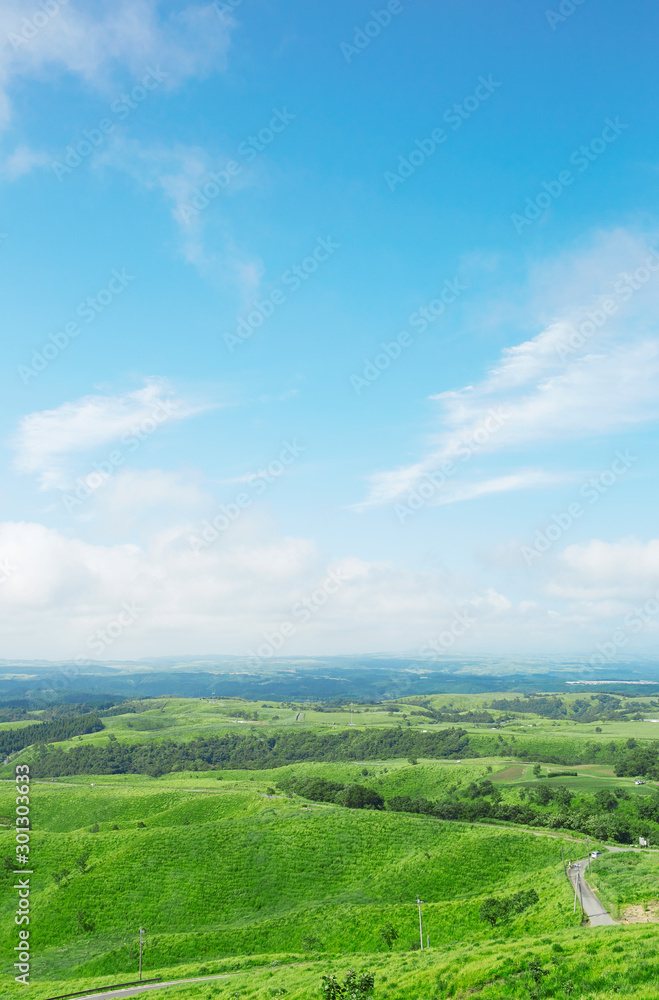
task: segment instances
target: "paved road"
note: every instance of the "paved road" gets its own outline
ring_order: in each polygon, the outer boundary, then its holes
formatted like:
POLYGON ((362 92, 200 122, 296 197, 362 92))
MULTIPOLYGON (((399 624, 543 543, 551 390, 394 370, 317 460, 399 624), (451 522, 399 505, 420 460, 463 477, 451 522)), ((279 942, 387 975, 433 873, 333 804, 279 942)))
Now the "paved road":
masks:
POLYGON ((616 923, 605 909, 602 904, 586 881, 584 875, 587 871, 588 859, 580 861, 580 869, 573 866, 568 869, 568 877, 577 890, 577 906, 579 906, 579 898, 581 898, 584 910, 589 919, 591 926, 612 925, 616 923))
POLYGON ((134 986, 123 989, 89 994, 79 1000, 114 1000, 114 998, 125 998, 134 996, 148 991, 176 985, 215 980, 222 978, 229 978, 228 974, 218 975, 164 982, 152 984, 146 984, 142 986, 134 986))

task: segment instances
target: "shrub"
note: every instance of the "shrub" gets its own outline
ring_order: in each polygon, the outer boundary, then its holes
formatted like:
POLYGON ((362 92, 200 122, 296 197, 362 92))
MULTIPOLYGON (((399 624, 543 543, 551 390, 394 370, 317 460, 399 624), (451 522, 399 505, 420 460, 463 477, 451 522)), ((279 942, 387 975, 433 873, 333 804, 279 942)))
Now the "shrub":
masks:
POLYGON ((399 936, 398 930, 389 922, 380 929, 380 937, 387 946, 391 952, 394 942, 399 936))
POLYGON ((354 970, 349 970, 342 984, 338 980, 334 974, 323 975, 321 982, 321 994, 324 1000, 359 1000, 363 998, 372 997, 374 988, 374 975, 368 971, 358 977, 354 970))

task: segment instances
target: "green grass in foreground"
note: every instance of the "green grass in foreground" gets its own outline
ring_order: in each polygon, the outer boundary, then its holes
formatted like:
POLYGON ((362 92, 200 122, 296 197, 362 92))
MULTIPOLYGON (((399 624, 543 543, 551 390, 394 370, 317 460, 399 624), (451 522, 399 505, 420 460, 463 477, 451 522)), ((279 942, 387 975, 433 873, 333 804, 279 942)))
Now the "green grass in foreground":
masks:
MULTIPOLYGON (((571 889, 561 872, 559 839, 517 831, 448 823, 417 815, 344 809, 271 794, 269 784, 241 774, 243 781, 205 779, 205 790, 191 790, 161 780, 106 785, 41 783, 33 785, 32 924, 38 934, 34 976, 66 980, 84 975, 111 975, 125 980, 134 966, 135 930, 140 924, 148 929, 151 968, 237 954, 322 950, 332 954, 374 952, 385 947, 379 934, 384 923, 392 922, 401 934, 394 948, 406 953, 417 938, 416 894, 424 898, 426 928, 435 947, 455 947, 466 941, 486 941, 500 932, 478 919, 484 898, 535 887, 541 899, 533 909, 514 918, 506 929, 515 936, 573 926, 571 889), (87 854, 84 872, 77 864, 87 854)), ((1 902, 0 954, 9 955, 14 944, 12 874, 1 902)), ((0 813, 11 810, 14 789, 7 785, 0 790, 0 813)), ((392 774, 412 772, 420 782, 422 766, 399 765, 392 774)), ((4 855, 12 848, 13 833, 2 833, 4 855)), ((426 781, 438 782, 438 764, 432 763, 426 781)))
MULTIPOLYGON (((635 925, 600 928, 581 926, 572 912, 573 893, 561 869, 560 848, 568 859, 584 855, 582 838, 562 831, 453 823, 408 813, 349 810, 287 796, 275 787, 283 777, 312 775, 343 783, 357 780, 385 796, 441 798, 488 776, 506 800, 532 794, 550 779, 536 781, 529 761, 544 748, 577 754, 587 740, 603 744, 614 736, 646 737, 638 723, 603 722, 596 736, 594 725, 521 717, 488 734, 486 726, 467 726, 484 747, 501 745, 501 756, 453 760, 383 760, 301 763, 263 771, 177 772, 156 779, 143 775, 80 775, 32 784, 32 982, 28 992, 34 1000, 136 978, 138 925, 147 928, 143 976, 170 979, 226 973, 229 978, 171 988, 155 996, 175 1000, 285 997, 317 999, 323 973, 370 969, 376 976, 375 1000, 456 1000, 475 995, 486 1000, 545 997, 599 1000, 659 1000, 657 926, 635 925), (533 887, 539 903, 493 929, 478 917, 487 896, 507 896, 533 887), (424 929, 431 937, 431 950, 411 951, 418 938, 417 893, 423 898, 424 929), (400 933, 390 954, 380 932, 390 922, 400 933)), ((68 740, 66 747, 106 740, 110 730, 121 740, 149 743, 231 731, 265 736, 279 729, 345 729, 349 714, 315 712, 271 704, 164 699, 147 712, 109 718, 107 732, 68 740), (243 720, 235 713, 257 709, 259 720, 243 720)), ((657 896, 658 855, 605 854, 593 866, 593 881, 602 899, 616 908, 657 896)), ((8 873, 0 901, 1 996, 16 997, 25 989, 13 982, 15 878, 8 873)), ((635 788, 632 778, 616 778, 608 764, 577 765, 578 777, 559 780, 585 798, 604 788, 626 789, 640 801, 653 793, 652 785, 635 788)), ((358 728, 397 725, 415 706, 404 704, 394 720, 378 706, 354 714, 358 728)), ((14 810, 14 785, 0 781, 0 818, 14 810)), ((12 855, 14 832, 0 826, 0 857, 12 855)), ((412 728, 439 728, 429 720, 408 715, 412 728)), ((460 706, 475 707, 469 696, 460 696, 460 706)), ((656 737, 659 725, 647 723, 648 733, 656 737)))
MULTIPOLYGON (((281 953, 162 966, 158 971, 164 981, 216 975, 228 977, 207 982, 191 982, 149 995, 176 1000, 261 1000, 284 995, 290 1000, 320 1000, 320 977, 331 970, 342 978, 348 968, 375 973, 375 1000, 465 1000, 474 995, 486 1000, 531 1000, 534 996, 591 1000, 658 1000, 659 986, 656 979, 657 943, 656 929, 645 927, 608 928, 582 928, 515 938, 501 934, 487 941, 476 941, 445 950, 434 948, 421 952, 337 955, 281 953), (536 992, 536 978, 540 978, 541 990, 536 992)), ((43 1000, 57 992, 113 985, 117 980, 111 976, 69 979, 64 990, 60 981, 35 979, 28 991, 33 1000, 43 1000)), ((24 988, 10 983, 2 996, 15 997, 26 994, 24 988)))

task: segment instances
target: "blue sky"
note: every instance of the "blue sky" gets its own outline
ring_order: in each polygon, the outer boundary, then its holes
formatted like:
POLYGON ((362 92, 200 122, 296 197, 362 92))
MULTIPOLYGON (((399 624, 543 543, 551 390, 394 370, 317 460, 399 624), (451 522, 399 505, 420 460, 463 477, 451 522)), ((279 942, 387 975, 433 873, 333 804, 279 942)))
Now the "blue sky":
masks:
POLYGON ((0 586, 4 656, 118 660, 162 653, 277 655, 396 652, 439 660, 458 654, 576 654, 596 664, 654 651, 659 620, 659 544, 655 516, 659 357, 656 318, 659 284, 656 11, 641 3, 394 0, 374 6, 250 0, 214 4, 128 0, 114 4, 7 1, 0 16, 0 243, 4 329, 0 586))

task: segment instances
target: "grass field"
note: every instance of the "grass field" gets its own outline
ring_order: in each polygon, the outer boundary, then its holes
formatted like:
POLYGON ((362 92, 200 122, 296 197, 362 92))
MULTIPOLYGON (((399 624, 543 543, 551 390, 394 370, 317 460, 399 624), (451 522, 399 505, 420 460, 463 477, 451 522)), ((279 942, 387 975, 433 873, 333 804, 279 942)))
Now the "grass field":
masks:
MULTIPOLYGON (((613 738, 604 728, 535 718, 516 733, 515 754, 453 760, 306 761, 266 770, 178 771, 155 778, 143 774, 81 775, 34 782, 31 787, 31 932, 34 936, 31 994, 34 1000, 135 978, 138 926, 146 928, 145 977, 179 978, 227 972, 230 978, 172 988, 161 996, 181 1000, 287 996, 294 1000, 319 997, 320 976, 331 971, 343 975, 349 967, 374 971, 379 1000, 440 1000, 477 995, 485 1000, 540 997, 657 1000, 657 928, 640 924, 597 929, 581 925, 560 860, 585 855, 582 836, 559 829, 525 829, 504 823, 449 822, 414 813, 345 808, 287 793, 284 786, 293 776, 363 784, 385 797, 442 799, 489 778, 504 800, 529 801, 539 787, 563 784, 583 802, 605 788, 629 793, 619 805, 656 795, 656 782, 636 787, 633 778, 617 778, 608 764, 575 765, 576 777, 538 778, 523 754, 527 748, 613 738), (488 897, 506 898, 532 888, 539 901, 492 927, 480 917, 480 908, 488 897), (419 942, 417 894, 423 899, 424 934, 430 935, 430 949, 412 950, 419 942), (398 933, 390 952, 381 930, 390 923, 398 933)), ((64 746, 107 742, 109 732, 124 742, 182 741, 232 731, 272 732, 285 729, 348 729, 350 711, 322 712, 303 707, 229 700, 158 699, 144 711, 105 718, 106 730, 65 741, 64 746)), ((656 897, 659 854, 605 853, 592 867, 594 887, 616 914, 656 897)), ((19 996, 23 987, 13 982, 15 890, 9 870, 0 904, 0 950, 6 997, 19 996)), ((386 706, 361 706, 353 715, 354 726, 441 728, 408 712, 417 709, 400 701, 393 717, 386 706)), ((15 806, 14 784, 0 780, 0 824, 11 816, 15 806)), ((472 710, 491 696, 437 696, 432 702, 472 710)), ((2 856, 12 855, 14 831, 0 825, 2 856)), ((610 726, 632 726, 637 740, 643 724, 614 722, 610 726)), ((464 727, 485 737, 488 726, 464 727)), ((541 775, 557 769, 555 764, 540 764, 541 775)), ((14 760, 1 773, 12 775, 14 760)), ((31 749, 16 758, 30 760, 31 749)))
POLYGON ((591 862, 590 882, 598 891, 599 896, 615 917, 621 917, 630 905, 644 905, 659 901, 659 854, 639 851, 607 854, 591 862))
MULTIPOLYGON (((585 941, 583 929, 551 932, 543 935, 512 938, 503 934, 488 941, 466 942, 448 951, 431 948, 422 952, 360 954, 325 956, 317 952, 269 954, 162 966, 158 971, 165 980, 222 974, 228 978, 174 987, 153 995, 180 1000, 260 1000, 283 995, 290 1000, 317 1000, 321 976, 331 970, 341 978, 349 968, 375 973, 375 996, 380 1000, 441 1000, 448 996, 461 1000, 475 995, 486 1000, 527 1000, 534 996, 536 969, 541 969, 542 997, 600 1000, 655 1000, 659 995, 656 979, 657 941, 655 928, 592 928, 585 941)), ((68 985, 79 990, 113 984, 117 978, 96 976, 71 979, 68 985)), ((30 988, 30 996, 37 1000, 52 996, 54 981, 36 981, 30 988)), ((6 996, 19 996, 18 987, 8 986, 6 996)))
MULTIPOLYGON (((559 840, 519 832, 445 823, 419 816, 343 809, 273 794, 268 783, 245 779, 196 779, 194 791, 181 775, 175 781, 109 782, 102 785, 45 783, 33 785, 33 837, 32 920, 39 933, 40 949, 34 967, 37 978, 67 978, 93 974, 123 976, 130 972, 135 926, 149 928, 151 964, 159 967, 211 956, 321 950, 337 954, 384 949, 379 930, 388 921, 401 930, 394 949, 405 952, 416 939, 416 894, 426 900, 426 927, 434 946, 454 947, 464 940, 487 940, 496 932, 478 918, 478 910, 485 896, 536 886, 541 899, 536 907, 510 922, 511 933, 573 925, 570 888, 561 873, 559 840), (88 854, 85 872, 76 867, 79 857, 88 854), (68 872, 57 886, 53 876, 68 872)), ((12 935, 10 913, 15 905, 11 891, 3 895, 3 951, 7 955, 12 935)), ((13 789, 5 788, 0 798, 0 813, 11 811, 13 789)), ((401 765, 392 769, 394 777, 422 769, 401 765)))
MULTIPOLYGON (((137 704, 139 711, 103 718, 105 727, 103 731, 73 738, 60 744, 65 748, 82 744, 103 745, 111 732, 121 742, 136 744, 171 739, 181 742, 231 732, 275 732, 283 730, 340 730, 349 726, 352 717, 354 727, 361 728, 402 726, 431 732, 447 725, 417 714, 421 708, 404 700, 380 705, 354 705, 352 715, 349 705, 332 711, 318 711, 301 704, 289 707, 273 702, 248 702, 241 699, 217 699, 157 698, 137 704)), ((509 721, 497 722, 498 734, 491 724, 460 721, 459 726, 494 747, 496 742, 514 740, 520 756, 541 747, 549 754, 554 743, 559 750, 579 747, 585 739, 606 745, 612 740, 659 740, 659 723, 642 721, 601 720, 589 723, 550 719, 528 713, 513 713, 509 721)), ((427 700, 434 708, 476 712, 502 696, 498 694, 435 696, 427 700)), ((23 728, 32 722, 0 723, 0 729, 23 728)), ((575 703, 581 695, 561 695, 567 704, 575 703)), ((659 709, 649 708, 653 715, 659 718, 659 709)), ((503 718, 501 711, 493 711, 494 717, 503 718)), ((634 699, 620 699, 630 703, 634 699)))

